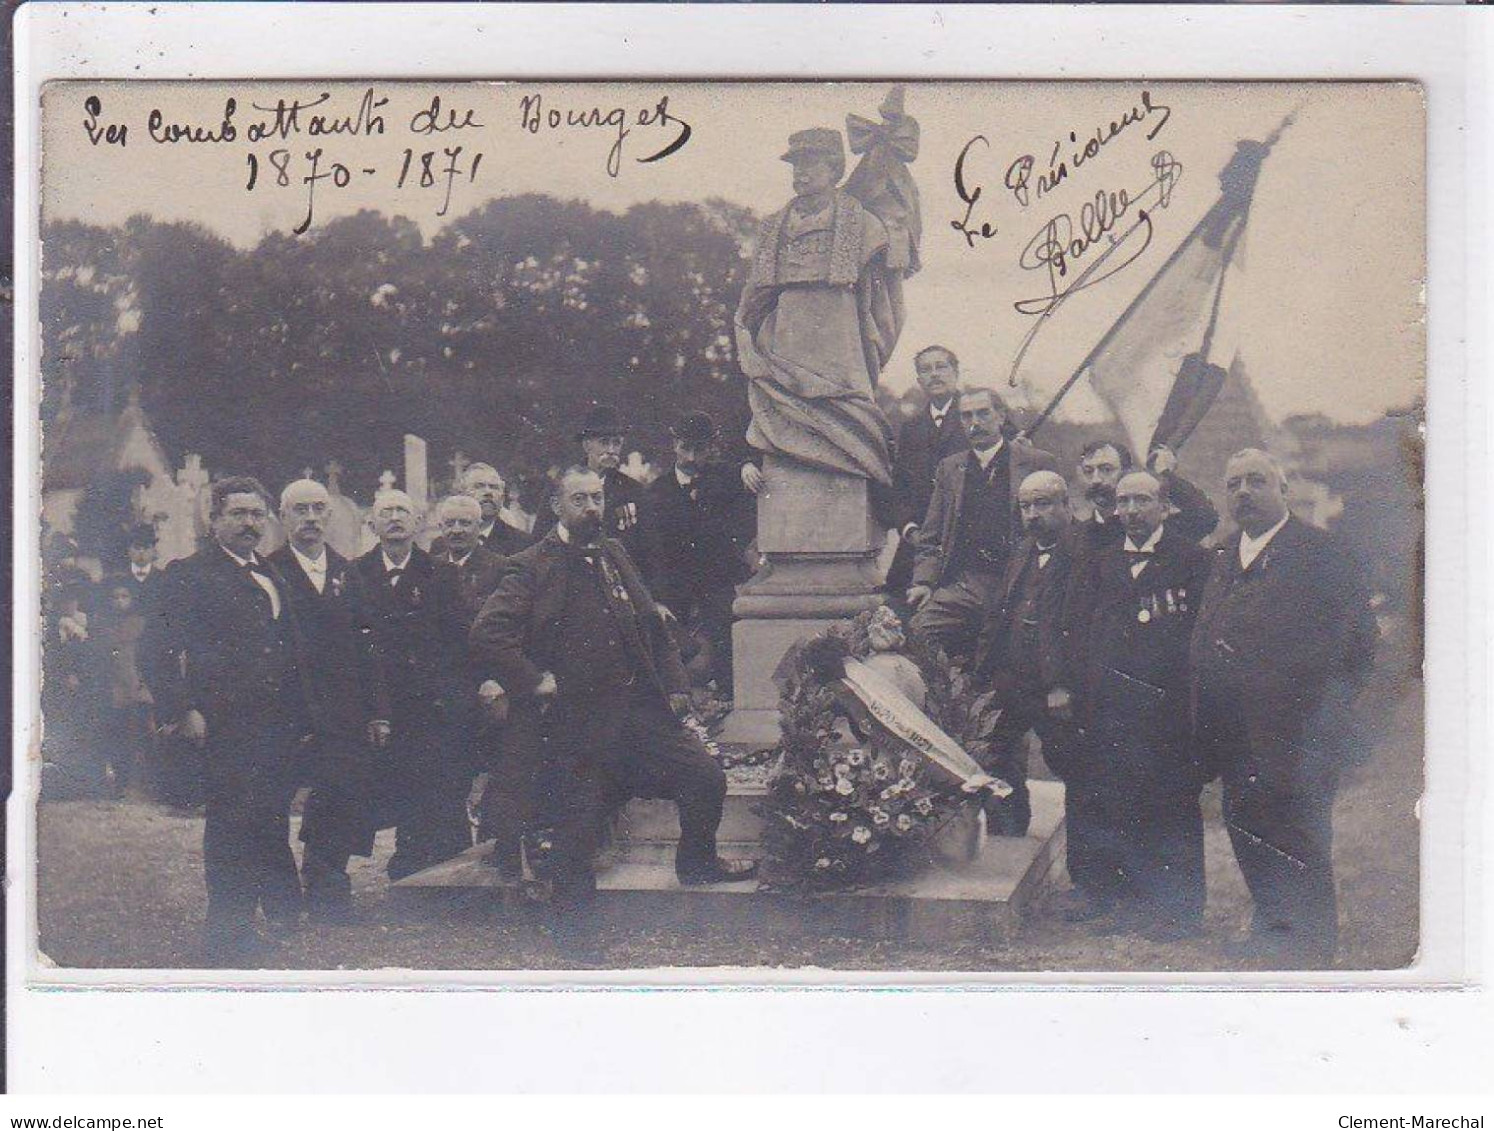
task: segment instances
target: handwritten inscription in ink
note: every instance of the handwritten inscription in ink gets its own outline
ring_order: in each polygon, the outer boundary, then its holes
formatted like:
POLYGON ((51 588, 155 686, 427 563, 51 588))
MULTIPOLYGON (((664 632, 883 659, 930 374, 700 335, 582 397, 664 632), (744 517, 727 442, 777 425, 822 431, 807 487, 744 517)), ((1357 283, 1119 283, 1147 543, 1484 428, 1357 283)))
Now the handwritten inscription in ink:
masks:
POLYGON ((1139 102, 1105 125, 1099 125, 1082 138, 1077 130, 1069 131, 1066 139, 1053 142, 1045 167, 1038 171, 1034 184, 1033 177, 1036 164, 1032 154, 1023 154, 1009 164, 1003 182, 1021 208, 1048 194, 1096 158, 1113 142, 1133 126, 1155 120, 1145 135, 1147 141, 1155 140, 1170 119, 1171 108, 1153 101, 1150 90, 1142 90, 1139 102))
MULTIPOLYGON (((1022 154, 1006 165, 997 193, 1003 188, 1021 210, 1070 181, 1120 139, 1137 127, 1146 126, 1145 139, 1154 140, 1163 130, 1172 115, 1172 108, 1155 100, 1149 90, 1141 90, 1138 100, 1108 121, 1083 134, 1076 127, 1051 146, 1046 164, 1040 166, 1032 154, 1022 154)), ((953 185, 962 213, 949 221, 951 229, 960 234, 967 249, 975 249, 998 235, 1000 228, 993 214, 993 202, 987 197, 980 166, 990 161, 991 142, 985 133, 972 136, 960 150, 953 167, 953 185)))
MULTIPOLYGON (((402 100, 398 89, 371 86, 291 94, 262 86, 186 109, 138 103, 127 114, 102 93, 89 92, 82 100, 82 126, 90 147, 102 153, 112 148, 211 153, 228 150, 242 156, 240 187, 246 194, 296 194, 299 219, 290 230, 298 236, 312 229, 328 196, 363 185, 423 194, 438 219, 448 216, 464 190, 480 184, 496 143, 492 122, 510 120, 500 107, 509 99, 518 107, 518 125, 532 135, 598 133, 611 141, 598 175, 620 176, 626 154, 639 165, 660 162, 685 147, 693 128, 671 108, 669 96, 647 98, 634 105, 578 107, 552 103, 553 94, 512 92, 494 108, 492 91, 453 89, 402 100)), ((203 179, 212 167, 204 155, 203 179)))
POLYGON ((634 159, 639 164, 654 163, 670 156, 684 147, 691 137, 692 129, 688 123, 670 112, 668 96, 660 97, 653 106, 646 105, 634 111, 622 106, 559 107, 545 104, 543 94, 530 94, 520 101, 520 127, 531 134, 564 131, 604 131, 613 139, 604 164, 608 175, 615 178, 620 174, 625 143, 635 128, 654 129, 656 147, 646 155, 634 159))

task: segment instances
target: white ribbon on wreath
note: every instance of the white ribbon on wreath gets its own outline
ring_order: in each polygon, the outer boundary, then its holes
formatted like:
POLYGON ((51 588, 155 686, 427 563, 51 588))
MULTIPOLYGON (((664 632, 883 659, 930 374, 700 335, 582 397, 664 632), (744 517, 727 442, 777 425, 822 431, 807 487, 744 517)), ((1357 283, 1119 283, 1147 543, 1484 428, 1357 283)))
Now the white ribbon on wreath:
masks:
POLYGON ((963 790, 972 793, 987 788, 997 797, 1008 797, 1013 791, 1009 784, 988 774, 961 746, 938 726, 890 680, 860 660, 847 657, 842 682, 866 708, 875 719, 924 758, 961 781, 963 790))

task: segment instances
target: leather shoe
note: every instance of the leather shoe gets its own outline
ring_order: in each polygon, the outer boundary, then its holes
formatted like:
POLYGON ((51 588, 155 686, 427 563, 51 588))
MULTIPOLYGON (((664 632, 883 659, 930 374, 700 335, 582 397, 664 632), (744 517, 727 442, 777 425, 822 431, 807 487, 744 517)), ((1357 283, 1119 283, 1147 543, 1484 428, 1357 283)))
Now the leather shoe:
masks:
POLYGON ((706 865, 677 869, 677 875, 680 882, 688 886, 696 886, 723 883, 741 882, 754 878, 759 870, 757 861, 717 857, 706 865))

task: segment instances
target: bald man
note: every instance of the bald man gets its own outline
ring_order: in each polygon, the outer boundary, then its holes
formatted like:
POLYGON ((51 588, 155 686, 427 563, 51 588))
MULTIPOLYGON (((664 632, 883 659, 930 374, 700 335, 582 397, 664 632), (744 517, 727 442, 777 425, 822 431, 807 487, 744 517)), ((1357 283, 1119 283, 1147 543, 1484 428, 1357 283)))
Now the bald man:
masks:
POLYGON ((1002 760, 988 769, 1015 787, 1011 796, 987 802, 987 832, 996 835, 1025 836, 1030 820, 1030 803, 1026 783, 1026 733, 1035 731, 1043 745, 1045 760, 1059 773, 1066 744, 1069 709, 1063 627, 1063 602, 1073 561, 1075 538, 1066 482, 1052 470, 1038 470, 1022 479, 1017 494, 1023 537, 1013 551, 983 625, 975 653, 978 678, 989 680, 1003 709, 995 748, 1002 760))
POLYGON ((1124 536, 1085 554, 1070 599, 1071 653, 1076 679, 1079 736, 1065 782, 1069 872, 1076 887, 1062 907, 1068 918, 1083 920, 1113 912, 1118 926, 1157 941, 1175 941, 1201 930, 1205 900, 1203 834, 1199 796, 1205 777, 1190 734, 1188 644, 1214 554, 1198 545, 1193 530, 1174 530, 1164 477, 1134 469, 1116 480, 1113 516, 1124 536))
POLYGON ((423 515, 411 498, 402 491, 381 491, 375 498, 370 519, 379 544, 355 562, 374 610, 375 635, 388 682, 393 729, 390 757, 380 785, 381 826, 394 825, 398 829, 396 851, 387 868, 393 881, 455 856, 472 845, 464 802, 475 771, 468 739, 478 704, 466 658, 467 621, 457 574, 450 562, 437 560, 414 543, 423 525, 423 515))
POLYGON ((1376 630, 1360 568, 1336 538, 1291 516, 1286 503, 1287 482, 1280 466, 1267 452, 1245 448, 1227 461, 1225 483, 1230 513, 1240 530, 1223 545, 1207 583, 1191 642, 1194 717, 1201 748, 1222 774, 1225 823, 1255 906, 1250 933, 1239 948, 1242 960, 1272 969, 1331 965, 1337 940, 1337 911, 1332 868, 1332 809, 1340 770, 1357 752, 1354 700, 1372 662, 1376 630))
POLYGON ((305 847, 301 871, 308 915, 319 920, 346 920, 352 916, 351 885, 346 870, 350 857, 371 854, 376 826, 373 802, 379 751, 388 743, 391 727, 384 675, 374 640, 373 615, 358 571, 325 542, 331 499, 325 486, 306 478, 287 485, 280 496, 279 515, 288 541, 268 558, 282 576, 288 605, 300 632, 304 651, 300 669, 313 739, 307 750, 307 777, 311 787, 299 836, 305 847))

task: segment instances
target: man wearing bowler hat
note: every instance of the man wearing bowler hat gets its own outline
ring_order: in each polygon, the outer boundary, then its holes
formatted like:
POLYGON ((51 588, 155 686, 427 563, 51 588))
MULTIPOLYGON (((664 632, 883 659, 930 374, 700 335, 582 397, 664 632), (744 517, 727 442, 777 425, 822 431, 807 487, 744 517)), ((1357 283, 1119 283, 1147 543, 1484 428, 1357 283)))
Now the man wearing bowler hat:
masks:
POLYGON ((754 504, 739 472, 715 460, 716 424, 705 411, 692 412, 672 429, 675 466, 658 477, 647 490, 658 550, 656 574, 650 585, 657 604, 669 610, 684 631, 694 631, 710 649, 710 674, 720 692, 729 693, 732 685, 731 646, 732 605, 737 586, 751 574, 747 556, 754 532, 754 504))
MULTIPOLYGON (((575 436, 584 451, 586 467, 602 477, 606 500, 602 534, 621 541, 647 582, 651 585, 656 571, 657 543, 645 487, 620 470, 624 446, 624 427, 617 409, 610 404, 595 404, 588 410, 575 436)), ((533 533, 536 541, 555 526, 554 514, 541 513, 533 533)))

